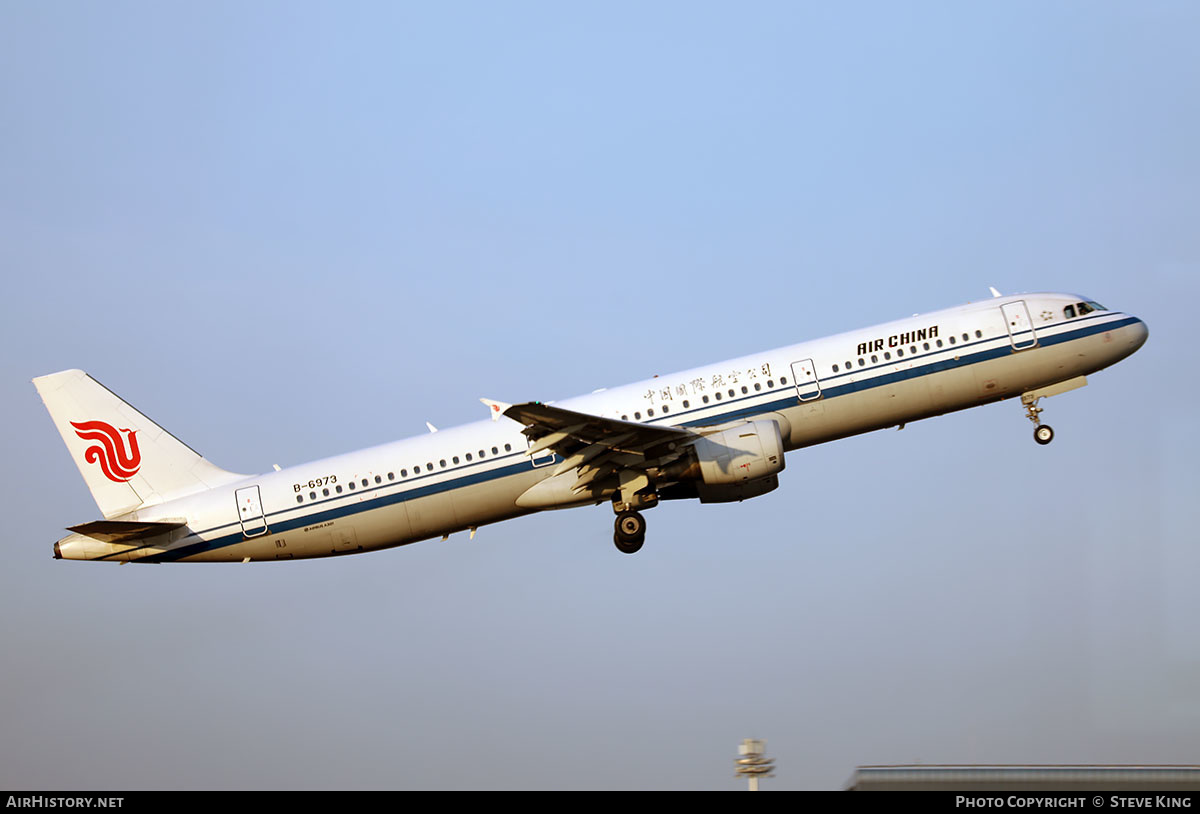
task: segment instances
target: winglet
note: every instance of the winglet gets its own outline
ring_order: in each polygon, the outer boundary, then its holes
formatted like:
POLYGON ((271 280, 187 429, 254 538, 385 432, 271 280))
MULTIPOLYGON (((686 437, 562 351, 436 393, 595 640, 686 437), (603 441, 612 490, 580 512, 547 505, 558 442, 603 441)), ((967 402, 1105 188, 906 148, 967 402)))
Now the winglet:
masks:
POLYGON ((995 287, 989 286, 990 291, 994 299, 1003 296, 995 287))
POLYGON ((506 410, 513 405, 507 403, 484 398, 480 398, 481 402, 488 407, 493 422, 497 421, 506 410))

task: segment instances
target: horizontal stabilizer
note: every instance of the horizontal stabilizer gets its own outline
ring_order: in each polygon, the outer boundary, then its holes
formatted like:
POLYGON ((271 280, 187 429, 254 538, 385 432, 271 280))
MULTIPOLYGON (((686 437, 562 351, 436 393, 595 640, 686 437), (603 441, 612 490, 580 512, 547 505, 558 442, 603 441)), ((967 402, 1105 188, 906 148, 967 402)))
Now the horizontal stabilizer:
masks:
POLYGON ((127 543, 161 535, 186 526, 186 519, 152 522, 120 521, 95 521, 69 527, 68 530, 91 538, 110 543, 127 543))

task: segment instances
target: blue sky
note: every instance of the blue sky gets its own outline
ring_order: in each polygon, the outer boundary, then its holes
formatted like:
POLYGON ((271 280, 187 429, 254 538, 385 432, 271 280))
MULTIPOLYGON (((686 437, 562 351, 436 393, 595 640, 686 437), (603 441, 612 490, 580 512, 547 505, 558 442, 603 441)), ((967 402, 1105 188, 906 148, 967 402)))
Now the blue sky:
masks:
POLYGON ((64 788, 738 788, 731 767, 741 737, 764 737, 780 768, 766 788, 839 788, 857 764, 915 762, 1195 762, 1200 716, 1196 533, 1195 308, 1200 270, 1200 67, 1194 52, 1200 13, 1193 3, 550 4, 60 3, 0 7, 0 260, 10 292, 3 302, 4 502, 14 527, 1 583, 0 786, 64 788), (1080 390, 1043 403, 1057 440, 1037 448, 1019 406, 1004 403, 790 454, 779 491, 738 506, 666 505, 650 511, 648 544, 635 558, 614 551, 608 507, 549 513, 384 553, 276 566, 106 566, 52 561, 49 548, 65 527, 98 514, 28 380, 80 366, 224 468, 254 473, 483 417, 477 398, 549 400, 985 297, 990 284, 1003 291, 1074 290, 1148 321, 1148 345, 1080 390))

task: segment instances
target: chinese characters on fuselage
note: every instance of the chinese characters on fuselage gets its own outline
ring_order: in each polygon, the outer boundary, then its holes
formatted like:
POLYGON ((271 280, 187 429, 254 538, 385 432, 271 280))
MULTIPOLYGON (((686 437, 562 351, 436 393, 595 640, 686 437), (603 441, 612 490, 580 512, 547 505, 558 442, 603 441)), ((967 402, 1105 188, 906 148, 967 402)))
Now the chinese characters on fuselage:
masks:
POLYGON ((739 369, 691 379, 687 382, 650 389, 644 393, 644 398, 651 402, 670 402, 680 398, 759 379, 771 377, 771 363, 763 363, 744 370, 739 369))

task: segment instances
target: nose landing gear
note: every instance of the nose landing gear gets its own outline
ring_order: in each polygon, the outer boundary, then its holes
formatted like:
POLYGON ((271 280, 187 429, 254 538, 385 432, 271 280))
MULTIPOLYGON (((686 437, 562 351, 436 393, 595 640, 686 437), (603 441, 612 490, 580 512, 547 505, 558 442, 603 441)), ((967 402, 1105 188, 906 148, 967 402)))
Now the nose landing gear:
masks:
POLYGON ((1054 432, 1052 428, 1041 423, 1039 415, 1043 410, 1037 406, 1038 401, 1042 398, 1061 394, 1084 386, 1088 383, 1086 377, 1078 376, 1054 384, 1026 392, 1021 395, 1021 402, 1025 406, 1027 418, 1035 424, 1034 439, 1040 445, 1050 444, 1054 437, 1054 432))
POLYGON ((1041 423, 1039 416, 1043 409, 1036 406, 1041 397, 1031 393, 1027 393, 1021 396, 1022 403, 1026 409, 1026 417, 1034 423, 1034 441, 1040 445, 1047 445, 1054 439, 1054 431, 1050 426, 1041 423))

